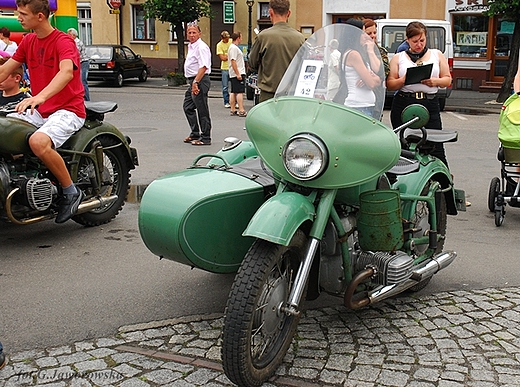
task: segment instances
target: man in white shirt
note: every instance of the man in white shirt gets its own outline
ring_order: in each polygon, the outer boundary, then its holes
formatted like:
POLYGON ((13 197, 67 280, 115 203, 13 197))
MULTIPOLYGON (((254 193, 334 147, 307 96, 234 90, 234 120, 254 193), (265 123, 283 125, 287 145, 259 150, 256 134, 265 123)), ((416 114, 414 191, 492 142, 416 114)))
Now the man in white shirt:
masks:
POLYGON ((242 40, 242 36, 240 32, 235 32, 231 35, 232 43, 228 49, 229 71, 231 86, 230 102, 231 104, 231 116, 237 115, 244 118, 247 114, 245 111, 243 104, 243 94, 245 91, 245 83, 246 71, 243 53, 238 46, 242 40), (238 113, 236 110, 235 103, 238 103, 238 113))
POLYGON ((190 135, 184 139, 184 143, 190 143, 193 145, 211 145, 211 122, 208 103, 208 95, 210 87, 210 80, 209 75, 211 71, 211 51, 207 44, 202 41, 200 27, 195 23, 188 23, 187 34, 189 42, 187 56, 184 65, 184 74, 188 81, 189 85, 184 97, 183 108, 191 130, 190 135))

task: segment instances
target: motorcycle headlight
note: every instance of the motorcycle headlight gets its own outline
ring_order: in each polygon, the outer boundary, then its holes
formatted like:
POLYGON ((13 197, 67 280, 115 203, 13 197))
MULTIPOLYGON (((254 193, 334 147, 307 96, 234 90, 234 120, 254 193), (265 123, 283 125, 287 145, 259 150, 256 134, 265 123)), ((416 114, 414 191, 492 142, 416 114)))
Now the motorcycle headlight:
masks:
POLYGON ((326 147, 320 139, 310 134, 299 134, 292 137, 285 145, 283 149, 283 160, 284 166, 290 175, 300 180, 311 180, 320 176, 324 171, 328 163, 328 156, 326 147))

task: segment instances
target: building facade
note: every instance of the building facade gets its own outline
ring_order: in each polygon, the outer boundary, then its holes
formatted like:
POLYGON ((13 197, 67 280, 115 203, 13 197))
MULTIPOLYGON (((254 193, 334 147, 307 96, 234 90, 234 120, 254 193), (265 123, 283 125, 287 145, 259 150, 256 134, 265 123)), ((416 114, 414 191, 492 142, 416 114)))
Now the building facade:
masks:
MULTIPOLYGON (((514 24, 496 17, 488 18, 481 13, 487 9, 487 0, 293 0, 291 6, 292 13, 288 23, 308 37, 324 25, 344 22, 350 17, 430 19, 449 20, 453 29, 454 47, 453 88, 478 90, 485 82, 501 82, 505 73, 514 24)), ((100 43, 125 44, 144 57, 151 66, 152 76, 160 76, 170 71, 178 70, 177 45, 182 44, 186 47, 185 39, 177 39, 169 24, 146 19, 143 7, 144 0, 122 0, 119 9, 110 9, 109 1, 77 0, 79 36, 87 43, 100 43)), ((250 39, 253 43, 257 32, 270 26, 268 0, 246 1, 209 0, 214 18, 199 21, 202 31, 202 38, 214 51, 222 30, 242 32, 244 47, 250 39)), ((219 68, 219 60, 215 54, 213 64, 214 68, 219 68)))

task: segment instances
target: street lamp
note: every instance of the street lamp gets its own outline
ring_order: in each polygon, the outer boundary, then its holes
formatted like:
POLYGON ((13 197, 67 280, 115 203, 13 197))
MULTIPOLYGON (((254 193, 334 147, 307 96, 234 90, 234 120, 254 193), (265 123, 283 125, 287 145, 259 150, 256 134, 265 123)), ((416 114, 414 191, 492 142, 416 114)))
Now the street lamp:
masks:
POLYGON ((246 0, 246 4, 248 7, 249 16, 248 21, 248 37, 247 50, 248 56, 250 51, 252 43, 252 8, 254 4, 254 0, 246 0))

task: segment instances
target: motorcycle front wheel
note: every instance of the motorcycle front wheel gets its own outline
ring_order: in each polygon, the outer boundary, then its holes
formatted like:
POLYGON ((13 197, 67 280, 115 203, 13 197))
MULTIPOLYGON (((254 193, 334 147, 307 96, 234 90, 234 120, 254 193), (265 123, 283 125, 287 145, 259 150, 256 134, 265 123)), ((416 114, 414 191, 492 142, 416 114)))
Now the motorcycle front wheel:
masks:
POLYGON ((299 319, 299 315, 291 315, 282 311, 280 307, 285 306, 292 288, 298 267, 304 256, 307 239, 301 230, 297 232, 288 246, 283 246, 260 240, 255 241, 246 255, 235 278, 226 307, 223 330, 222 354, 223 368, 228 378, 239 386, 250 387, 259 386, 270 378, 280 366, 293 338, 299 319))
MULTIPOLYGON (((124 151, 123 146, 117 146, 116 140, 108 137, 101 137, 99 140, 103 147, 103 167, 101 174, 100 191, 99 196, 104 197, 115 195, 118 197, 115 201, 101 207, 82 214, 76 215, 72 218, 75 222, 87 226, 96 226, 107 223, 113 219, 121 210, 125 202, 128 193, 130 181, 130 161, 124 151)), ((78 169, 78 175, 76 185, 84 191, 87 200, 97 196, 92 185, 95 177, 95 167, 92 160, 86 157, 82 157, 79 162, 78 169)))

